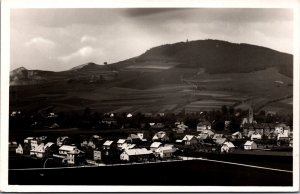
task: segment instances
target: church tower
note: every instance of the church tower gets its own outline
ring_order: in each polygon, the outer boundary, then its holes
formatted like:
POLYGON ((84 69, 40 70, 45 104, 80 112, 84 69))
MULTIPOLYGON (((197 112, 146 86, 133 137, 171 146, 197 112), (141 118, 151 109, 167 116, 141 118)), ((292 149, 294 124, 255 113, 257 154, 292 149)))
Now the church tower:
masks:
POLYGON ((249 123, 253 123, 253 105, 251 103, 250 109, 249 107, 248 119, 249 123))

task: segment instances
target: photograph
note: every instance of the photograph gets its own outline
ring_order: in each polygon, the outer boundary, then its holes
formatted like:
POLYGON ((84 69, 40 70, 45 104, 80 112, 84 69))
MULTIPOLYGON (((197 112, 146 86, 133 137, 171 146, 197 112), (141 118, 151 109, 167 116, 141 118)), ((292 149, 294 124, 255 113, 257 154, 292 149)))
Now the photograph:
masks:
POLYGON ((75 7, 65 1, 61 4, 48 1, 44 4, 33 1, 27 5, 15 0, 11 3, 4 1, 1 14, 1 163, 1 191, 44 191, 80 191, 126 191, 181 192, 252 191, 299 191, 299 89, 299 26, 299 1, 284 2, 255 4, 251 3, 234 4, 224 0, 222 6, 212 1, 198 1, 173 4, 170 0, 165 4, 147 1, 138 4, 106 1, 86 4, 82 1, 75 1, 75 7))

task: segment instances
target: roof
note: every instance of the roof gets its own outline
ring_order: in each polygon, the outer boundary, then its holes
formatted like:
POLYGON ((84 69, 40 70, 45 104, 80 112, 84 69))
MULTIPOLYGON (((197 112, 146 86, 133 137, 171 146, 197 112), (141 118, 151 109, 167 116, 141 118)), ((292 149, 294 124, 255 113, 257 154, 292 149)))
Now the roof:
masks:
POLYGON ((161 147, 157 149, 156 148, 155 152, 160 152, 161 151, 167 153, 172 153, 176 151, 176 149, 171 147, 161 147))
POLYGON ((199 134, 197 138, 200 139, 207 139, 208 138, 208 134, 199 134))
POLYGON ((104 142, 103 146, 109 146, 114 142, 112 141, 108 140, 104 142))
POLYGON ((153 142, 150 146, 150 148, 159 148, 157 147, 161 146, 162 143, 160 142, 153 142))
POLYGON ((223 144, 226 140, 226 138, 217 138, 216 141, 217 144, 223 144))
POLYGON ((30 140, 34 139, 34 137, 27 137, 26 140, 30 140))
POLYGON ((117 142, 118 144, 122 144, 126 142, 126 140, 124 139, 119 139, 117 142))
POLYGON ((157 132, 154 136, 153 139, 162 138, 165 136, 166 136, 166 132, 162 131, 159 131, 161 132, 157 132))
POLYGON ((185 135, 183 139, 182 140, 190 141, 192 139, 196 137, 193 135, 185 135))
POLYGON ((51 142, 48 142, 44 147, 45 148, 50 147, 55 143, 51 142))
POLYGON ((147 148, 141 148, 137 149, 128 149, 124 151, 125 153, 132 156, 133 155, 145 155, 152 154, 152 151, 150 150, 145 149, 147 148))
POLYGON ((248 146, 250 146, 254 143, 256 142, 253 141, 248 141, 243 145, 248 146))
POLYGON ((131 134, 127 137, 129 138, 134 139, 140 139, 138 135, 136 134, 131 134))
POLYGON ((68 145, 64 145, 60 147, 59 150, 70 151, 74 150, 78 147, 74 146, 68 145))
POLYGON ((238 131, 234 133, 233 132, 232 136, 235 136, 241 133, 241 132, 238 131))
POLYGON ((253 138, 257 137, 261 138, 261 135, 259 134, 253 134, 252 133, 251 138, 255 137, 253 138))
POLYGON ((226 142, 222 145, 224 145, 230 148, 234 148, 235 147, 233 143, 231 142, 226 142))
POLYGON ((182 123, 182 124, 177 125, 177 128, 186 129, 188 128, 188 126, 182 123))

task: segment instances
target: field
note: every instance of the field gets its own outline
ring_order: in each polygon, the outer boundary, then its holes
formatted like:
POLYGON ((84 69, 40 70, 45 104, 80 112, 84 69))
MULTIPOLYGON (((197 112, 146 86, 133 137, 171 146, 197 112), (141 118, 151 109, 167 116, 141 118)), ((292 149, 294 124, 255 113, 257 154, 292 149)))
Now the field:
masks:
POLYGON ((292 186, 293 182, 292 177, 292 173, 268 170, 215 162, 194 160, 195 161, 190 161, 172 162, 119 166, 94 167, 82 168, 57 169, 25 170, 9 170, 9 184, 33 185, 137 185, 184 186, 292 186))

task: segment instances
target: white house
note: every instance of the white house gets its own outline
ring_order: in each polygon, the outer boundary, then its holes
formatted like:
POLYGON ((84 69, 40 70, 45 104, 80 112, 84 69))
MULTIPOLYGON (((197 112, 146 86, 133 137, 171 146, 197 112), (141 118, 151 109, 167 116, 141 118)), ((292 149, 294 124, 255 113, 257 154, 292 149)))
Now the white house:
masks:
POLYGON ((233 143, 232 142, 228 142, 228 141, 224 143, 223 144, 221 148, 221 152, 226 152, 227 153, 232 151, 235 147, 233 143))
POLYGON ((23 155, 23 148, 21 144, 20 143, 16 149, 16 154, 20 154, 23 155))
POLYGON ((197 138, 193 135, 185 135, 183 139, 182 139, 185 145, 188 145, 197 144, 198 142, 197 138))
POLYGON ((150 146, 150 150, 154 151, 160 147, 162 147, 162 143, 160 142, 153 142, 150 146))
POLYGON ((257 149, 257 144, 253 141, 247 141, 244 145, 244 149, 247 150, 253 150, 257 149))
POLYGON ((69 145, 64 145, 60 147, 59 150, 59 154, 61 155, 65 155, 66 156, 69 152, 78 150, 79 149, 75 146, 69 145))
POLYGON ((287 130, 283 130, 283 132, 282 133, 278 133, 277 138, 278 141, 280 138, 288 138, 289 136, 289 131, 287 130))
POLYGON ((173 156, 174 152, 176 152, 177 149, 173 147, 169 146, 165 147, 159 147, 156 151, 155 149, 155 154, 161 158, 169 158, 173 156))
POLYGON ((253 133, 251 136, 251 140, 261 140, 262 137, 261 134, 257 133, 253 133))
POLYGON ((96 150, 93 151, 93 157, 94 161, 100 161, 102 157, 101 156, 101 150, 96 149, 96 150))
POLYGON ((120 160, 126 161, 130 161, 134 159, 139 159, 137 160, 145 159, 151 156, 154 153, 150 150, 145 149, 147 148, 141 148, 137 149, 128 149, 124 150, 120 156, 120 160))

